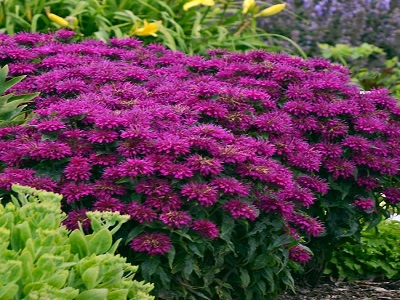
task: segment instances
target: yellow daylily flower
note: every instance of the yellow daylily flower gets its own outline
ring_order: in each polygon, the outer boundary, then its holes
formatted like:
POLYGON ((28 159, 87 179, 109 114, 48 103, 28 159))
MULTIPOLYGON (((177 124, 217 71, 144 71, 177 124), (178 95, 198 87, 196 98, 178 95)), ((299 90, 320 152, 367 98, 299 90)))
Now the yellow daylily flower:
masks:
POLYGON ((144 22, 143 27, 133 29, 133 34, 139 36, 152 36, 157 37, 156 31, 157 32, 158 31, 161 24, 161 21, 154 22, 150 23, 147 22, 147 20, 142 21, 144 22))
POLYGON ((185 10, 186 11, 195 6, 202 5, 209 6, 213 6, 215 5, 215 1, 213 0, 191 0, 183 5, 183 10, 185 10))
POLYGON ((249 12, 251 10, 256 6, 256 4, 255 0, 244 0, 242 6, 243 8, 242 13, 245 14, 249 12))
POLYGON ((262 11, 255 15, 255 17, 268 17, 279 13, 283 10, 285 9, 286 3, 282 3, 284 4, 277 4, 263 10, 262 11))

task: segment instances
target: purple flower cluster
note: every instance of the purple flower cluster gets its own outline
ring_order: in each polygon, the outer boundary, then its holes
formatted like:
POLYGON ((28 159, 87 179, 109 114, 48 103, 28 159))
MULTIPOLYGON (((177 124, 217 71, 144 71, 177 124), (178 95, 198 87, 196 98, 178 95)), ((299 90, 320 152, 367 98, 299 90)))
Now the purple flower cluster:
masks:
POLYGON ((211 217, 217 213, 254 221, 271 213, 282 219, 293 238, 305 234, 317 236, 325 229, 322 223, 301 211, 315 204, 318 197, 329 192, 328 178, 347 181, 369 191, 379 189, 379 178, 398 174, 400 150, 399 108, 385 90, 377 90, 361 95, 358 88, 350 83, 347 70, 319 59, 306 60, 286 55, 255 51, 245 54, 213 51, 205 57, 189 56, 154 45, 144 47, 135 39, 111 40, 109 44, 89 39, 80 43, 64 43, 70 37, 66 34, 43 35, 23 33, 12 36, 0 35, 0 64, 9 64, 11 70, 17 70, 23 64, 30 75, 13 90, 17 93, 42 92, 35 100, 35 117, 25 126, 0 128, 0 160, 5 167, 0 176, 0 188, 9 189, 11 183, 19 183, 62 193, 67 201, 65 208, 69 215, 66 223, 69 228, 75 228, 74 220, 81 220, 82 210, 117 210, 130 215, 133 226, 145 226, 151 223, 151 231, 135 238, 131 244, 132 249, 153 255, 167 252, 170 248, 168 228, 190 230, 210 239, 218 238, 220 219, 211 217))

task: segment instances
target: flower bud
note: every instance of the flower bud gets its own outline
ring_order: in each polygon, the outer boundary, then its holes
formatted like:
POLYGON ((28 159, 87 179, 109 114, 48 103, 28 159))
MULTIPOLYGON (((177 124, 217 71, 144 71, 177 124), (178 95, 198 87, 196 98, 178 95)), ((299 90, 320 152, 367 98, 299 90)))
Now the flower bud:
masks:
POLYGON ((286 4, 284 3, 282 4, 277 4, 263 10, 257 14, 256 13, 256 17, 268 17, 279 13, 283 10, 285 9, 286 4))
POLYGON ((244 0, 243 3, 242 7, 243 7, 242 13, 245 14, 252 10, 256 5, 256 4, 255 0, 244 0))
POLYGON ((49 19, 51 21, 55 23, 60 26, 65 27, 69 27, 69 22, 63 18, 57 15, 50 13, 46 15, 49 19))

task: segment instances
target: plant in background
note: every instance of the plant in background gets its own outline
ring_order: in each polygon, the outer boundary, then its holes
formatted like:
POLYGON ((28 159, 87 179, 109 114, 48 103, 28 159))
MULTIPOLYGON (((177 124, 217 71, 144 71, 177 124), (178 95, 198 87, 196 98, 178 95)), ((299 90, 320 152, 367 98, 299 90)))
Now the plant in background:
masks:
POLYGON ((26 122, 29 112, 27 108, 29 102, 37 96, 39 95, 39 93, 25 94, 14 95, 13 93, 5 94, 6 92, 18 83, 22 81, 26 76, 20 76, 7 80, 7 77, 9 70, 7 65, 0 69, 0 127, 1 127, 19 124, 26 122))
POLYGON ((121 38, 131 36, 139 36, 147 44, 151 42, 161 43, 173 50, 178 50, 188 53, 202 53, 211 48, 223 48, 233 50, 241 50, 259 48, 297 52, 305 56, 300 47, 284 36, 265 32, 257 27, 255 20, 272 16, 282 11, 286 5, 281 4, 263 9, 253 0, 251 9, 246 8, 248 0, 243 2, 230 0, 224 1, 166 1, 160 0, 142 1, 95 1, 89 0, 83 1, 73 0, 66 2, 56 0, 48 2, 37 0, 26 1, 10 0, 3 5, 2 15, 0 15, 0 29, 7 33, 12 34, 22 31, 41 32, 62 27, 74 29, 80 36, 93 37, 106 41, 113 37, 121 38), (287 49, 277 48, 275 43, 276 39, 283 39, 291 45, 287 49))
POLYGON ((398 242, 400 238, 400 222, 396 221, 386 220, 378 225, 376 229, 362 232, 361 239, 359 244, 353 244, 347 243, 340 246, 335 252, 324 273, 334 278, 341 280, 349 280, 351 281, 363 279, 370 279, 380 280, 391 279, 396 280, 400 279, 400 248, 398 242))
POLYGON ((12 202, 0 206, 0 298, 4 300, 25 299, 105 299, 123 300, 127 299, 144 300, 155 299, 148 294, 152 289, 152 285, 132 280, 138 268, 127 263, 125 258, 114 254, 119 241, 112 244, 112 235, 129 217, 114 213, 107 213, 93 212, 87 216, 92 222, 93 233, 85 235, 82 229, 76 229, 70 233, 61 223, 65 215, 61 210, 61 195, 20 186, 14 185, 11 190, 16 193, 16 197, 11 196, 12 202))
POLYGON ((283 12, 280 18, 274 18, 258 19, 259 26, 269 32, 274 32, 280 34, 289 38, 301 46, 309 56, 319 54, 318 47, 318 43, 326 43, 331 45, 340 44, 345 44, 357 47, 364 43, 373 44, 383 49, 387 53, 389 58, 396 57, 400 54, 400 33, 398 30, 400 23, 400 0, 383 0, 369 1, 347 0, 286 0, 287 10, 283 12))
POLYGON ((233 54, 223 50, 210 50, 206 56, 186 56, 157 45, 142 46, 137 39, 112 39, 109 44, 93 40, 70 44, 71 31, 58 31, 55 35, 19 34, 11 37, 4 35, 3 60, 12 69, 22 63, 36 72, 13 89, 18 93, 42 91, 35 103, 35 118, 26 126, 10 127, 0 131, 1 144, 0 159, 3 163, 0 185, 5 194, 13 182, 60 192, 67 199, 64 208, 68 215, 65 223, 72 230, 80 220, 86 229, 86 210, 123 211, 132 217, 117 234, 126 246, 119 249, 134 262, 140 262, 143 277, 154 282, 159 299, 243 299, 272 297, 283 288, 292 286, 291 268, 310 259, 309 247, 314 253, 310 278, 321 275, 333 249, 345 241, 357 238, 364 226, 373 226, 389 213, 389 209, 398 207, 399 135, 399 107, 386 90, 374 90, 361 95, 359 87, 350 82, 347 69, 320 59, 303 60, 297 57, 260 51, 233 54), (382 191, 385 195, 385 206, 381 206, 382 191))
POLYGON ((366 91, 376 88, 384 87, 390 90, 396 98, 400 99, 400 65, 397 57, 390 59, 386 59, 387 56, 383 49, 382 49, 370 44, 363 43, 360 47, 353 47, 348 45, 340 44, 334 46, 330 46, 326 44, 318 44, 324 58, 339 62, 349 67, 352 74, 353 81, 359 84, 366 91))

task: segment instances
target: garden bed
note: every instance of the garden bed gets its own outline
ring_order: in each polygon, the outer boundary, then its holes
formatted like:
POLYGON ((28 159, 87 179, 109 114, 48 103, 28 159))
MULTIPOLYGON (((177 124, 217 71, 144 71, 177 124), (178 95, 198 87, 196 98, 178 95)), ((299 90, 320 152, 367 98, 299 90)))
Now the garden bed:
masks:
POLYGON ((289 292, 283 294, 277 299, 282 300, 301 300, 305 299, 310 300, 341 299, 345 300, 352 299, 368 300, 389 299, 400 299, 400 281, 380 281, 382 282, 365 280, 363 281, 356 281, 352 283, 344 282, 323 282, 314 288, 310 287, 304 287, 296 286, 296 294, 289 292))

